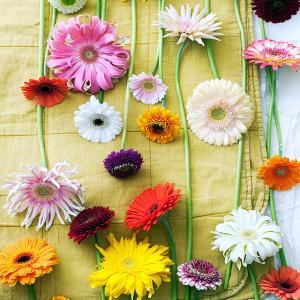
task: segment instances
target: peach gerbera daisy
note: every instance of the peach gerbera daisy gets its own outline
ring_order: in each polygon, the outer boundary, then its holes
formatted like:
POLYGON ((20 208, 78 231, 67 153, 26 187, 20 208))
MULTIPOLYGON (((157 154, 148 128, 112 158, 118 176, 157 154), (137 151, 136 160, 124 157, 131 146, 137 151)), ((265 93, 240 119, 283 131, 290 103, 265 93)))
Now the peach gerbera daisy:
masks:
POLYGON ((34 284, 36 278, 48 273, 52 272, 52 266, 58 263, 58 259, 54 246, 48 245, 47 241, 36 238, 32 239, 26 238, 17 242, 17 243, 8 245, 5 249, 0 252, 0 280, 3 284, 7 284, 12 287, 19 281, 22 285, 29 285, 34 284))
POLYGON ((266 161, 265 165, 261 167, 259 171, 259 175, 263 180, 265 184, 274 190, 278 190, 282 191, 290 189, 300 182, 300 163, 296 160, 290 160, 286 157, 280 157, 276 155, 266 161))
POLYGON ((138 122, 141 130, 146 136, 149 139, 160 144, 168 143, 174 140, 178 136, 180 127, 180 118, 167 109, 159 107, 155 107, 145 112, 140 116, 138 122))

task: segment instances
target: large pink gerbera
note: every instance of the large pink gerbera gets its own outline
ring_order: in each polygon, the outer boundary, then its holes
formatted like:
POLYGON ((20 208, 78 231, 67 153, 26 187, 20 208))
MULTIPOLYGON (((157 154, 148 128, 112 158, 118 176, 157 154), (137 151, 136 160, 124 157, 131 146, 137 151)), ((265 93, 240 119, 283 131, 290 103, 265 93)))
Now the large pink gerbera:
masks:
POLYGON ((284 66, 284 65, 289 66, 296 71, 300 63, 300 48, 292 44, 285 42, 276 41, 268 39, 263 40, 255 41, 245 49, 245 59, 249 60, 253 63, 260 64, 260 68, 263 68, 267 66, 271 66, 275 72, 278 68, 284 66))
POLYGON ((122 47, 119 42, 120 38, 116 33, 115 27, 106 22, 102 22, 97 16, 85 19, 83 15, 78 17, 69 19, 67 23, 62 22, 53 30, 52 39, 49 43, 50 47, 50 58, 48 61, 48 66, 54 69, 56 76, 69 80, 72 88, 76 91, 81 91, 95 94, 101 90, 108 90, 113 88, 113 79, 122 78, 128 68, 128 63, 130 56, 130 52, 122 47))

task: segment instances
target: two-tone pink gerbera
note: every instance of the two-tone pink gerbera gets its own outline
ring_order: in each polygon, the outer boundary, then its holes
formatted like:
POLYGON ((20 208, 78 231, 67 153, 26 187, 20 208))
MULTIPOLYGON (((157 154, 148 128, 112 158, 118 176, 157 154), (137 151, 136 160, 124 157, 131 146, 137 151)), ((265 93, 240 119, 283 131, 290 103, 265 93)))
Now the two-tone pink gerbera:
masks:
POLYGON ((113 81, 124 76, 128 68, 128 62, 130 57, 130 53, 127 49, 123 48, 120 37, 117 35, 115 27, 107 22, 101 21, 98 17, 94 16, 90 18, 86 16, 77 16, 79 17, 69 19, 67 23, 63 22, 59 23, 53 31, 52 38, 49 42, 50 50, 50 57, 47 63, 50 68, 54 69, 55 75, 59 77, 68 80, 69 86, 75 91, 80 91, 94 94, 102 90, 108 90, 113 88, 113 81))
POLYGON ((277 41, 268 39, 263 40, 255 41, 246 48, 244 52, 244 57, 251 62, 256 64, 260 64, 260 68, 264 68, 268 66, 272 67, 274 71, 277 71, 279 67, 288 66, 296 71, 300 64, 300 47, 294 45, 290 43, 286 42, 277 41))

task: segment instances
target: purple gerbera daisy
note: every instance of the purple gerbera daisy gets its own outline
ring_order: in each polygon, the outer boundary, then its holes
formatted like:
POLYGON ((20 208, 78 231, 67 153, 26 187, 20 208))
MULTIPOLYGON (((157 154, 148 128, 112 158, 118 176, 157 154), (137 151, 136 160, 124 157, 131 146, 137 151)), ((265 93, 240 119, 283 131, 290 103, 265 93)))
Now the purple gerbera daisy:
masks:
POLYGON ((195 259, 178 266, 178 270, 177 274, 179 277, 179 281, 184 285, 188 285, 194 287, 198 290, 216 289, 217 286, 221 285, 222 281, 221 276, 219 272, 213 265, 208 262, 204 260, 195 259))
POLYGON ((142 155, 138 152, 132 149, 123 149, 117 152, 113 151, 105 158, 103 162, 105 167, 110 174, 115 177, 119 178, 123 178, 136 174, 140 168, 143 161, 142 155))

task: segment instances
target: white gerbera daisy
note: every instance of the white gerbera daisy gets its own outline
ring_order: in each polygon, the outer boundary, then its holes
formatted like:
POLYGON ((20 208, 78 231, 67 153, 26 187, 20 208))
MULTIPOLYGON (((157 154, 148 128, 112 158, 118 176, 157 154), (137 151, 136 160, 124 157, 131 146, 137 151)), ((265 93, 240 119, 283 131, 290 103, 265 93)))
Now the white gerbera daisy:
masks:
POLYGON ((240 86, 230 81, 216 79, 200 83, 195 89, 192 96, 189 100, 187 106, 187 116, 190 127, 193 133, 203 141, 219 146, 225 146, 234 144, 241 138, 242 134, 246 132, 252 123, 254 115, 253 105, 249 96, 245 94, 240 86))
POLYGON ((203 39, 209 39, 220 40, 216 37, 223 35, 223 34, 215 31, 221 29, 221 23, 217 21, 217 17, 215 13, 211 13, 205 16, 205 8, 199 13, 200 4, 197 4, 193 10, 187 3, 186 8, 183 4, 181 7, 181 13, 179 14, 177 10, 171 5, 168 7, 166 7, 164 11, 159 12, 159 20, 154 22, 153 25, 159 26, 167 31, 166 37, 179 37, 178 43, 184 42, 187 38, 200 44, 204 45, 203 39))
POLYGON ((238 210, 234 210, 230 215, 224 217, 224 223, 217 225, 215 233, 215 240, 213 243, 213 249, 218 249, 223 252, 225 259, 225 263, 232 261, 233 263, 237 263, 237 267, 240 269, 242 264, 245 267, 255 261, 263 264, 266 258, 275 256, 282 246, 282 235, 279 226, 268 217, 260 214, 254 210, 247 210, 240 208, 238 210))
POLYGON ((74 113, 75 126, 78 130, 79 134, 84 138, 90 141, 95 142, 99 142, 104 143, 112 141, 121 132, 122 126, 121 113, 115 111, 113 106, 107 105, 109 104, 105 102, 100 104, 98 100, 95 96, 91 96, 90 101, 86 103, 79 106, 79 110, 74 113))
POLYGON ((151 74, 147 74, 143 72, 138 75, 132 75, 129 82, 129 86, 132 92, 135 99, 144 103, 145 104, 155 104, 162 100, 165 96, 168 88, 167 86, 163 84, 162 80, 160 79, 158 75, 155 76, 151 74))
POLYGON ((48 0, 50 4, 54 7, 60 12, 64 14, 70 14, 74 13, 78 11, 85 5, 86 1, 87 0, 48 0))
POLYGON ((85 191, 78 180, 68 178, 77 173, 77 167, 70 170, 65 169, 70 165, 65 162, 55 164, 53 168, 49 170, 47 168, 31 166, 25 168, 29 170, 29 174, 23 174, 15 173, 10 176, 16 176, 16 180, 7 180, 0 188, 5 189, 10 189, 4 208, 8 210, 8 214, 12 216, 26 211, 26 215, 21 226, 29 227, 35 218, 39 215, 39 219, 36 229, 40 229, 45 225, 46 229, 50 228, 56 215, 61 224, 64 224, 63 217, 67 222, 71 222, 71 216, 76 216, 80 211, 84 209, 83 205, 85 198, 85 191), (61 213, 64 214, 62 219, 61 213))

